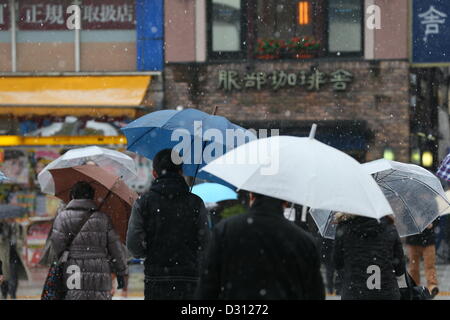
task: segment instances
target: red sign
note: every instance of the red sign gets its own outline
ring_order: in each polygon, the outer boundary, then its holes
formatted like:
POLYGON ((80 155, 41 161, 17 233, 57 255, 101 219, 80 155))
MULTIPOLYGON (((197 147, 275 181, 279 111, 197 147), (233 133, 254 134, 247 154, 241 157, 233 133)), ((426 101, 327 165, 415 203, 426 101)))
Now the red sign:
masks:
MULTIPOLYGON (((84 0, 80 6, 81 21, 82 29, 135 29, 135 11, 134 0, 84 0)), ((29 0, 19 2, 19 28, 23 30, 68 30, 67 22, 72 13, 68 14, 66 9, 73 4, 73 1, 63 0, 29 0)))
POLYGON ((54 0, 28 0, 28 1, 19 1, 19 19, 18 24, 20 29, 25 30, 67 30, 66 22, 69 16, 66 12, 67 7, 72 4, 68 1, 54 0))
POLYGON ((9 29, 10 23, 9 7, 8 0, 0 0, 0 31, 4 31, 9 29))

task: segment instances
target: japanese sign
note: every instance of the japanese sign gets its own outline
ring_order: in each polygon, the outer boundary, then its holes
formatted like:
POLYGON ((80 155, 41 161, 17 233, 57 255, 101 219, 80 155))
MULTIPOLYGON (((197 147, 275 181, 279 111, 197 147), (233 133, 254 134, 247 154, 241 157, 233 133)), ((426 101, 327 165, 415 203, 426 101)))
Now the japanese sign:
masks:
MULTIPOLYGON (((130 0, 86 0, 80 1, 81 17, 81 25, 83 29, 135 29, 135 12, 134 1, 130 0)), ((69 17, 69 13, 67 13, 67 8, 75 2, 67 0, 31 0, 19 2, 19 20, 18 25, 21 30, 67 30, 66 22, 69 17)))
POLYGON ((103 1, 93 0, 88 1, 84 0, 81 9, 82 27, 85 29, 135 29, 135 12, 134 1, 114 0, 103 1))
POLYGON ((259 90, 268 88, 275 91, 280 89, 287 88, 302 87, 309 91, 318 91, 322 89, 327 85, 331 86, 334 91, 343 91, 347 90, 348 86, 353 80, 353 75, 348 71, 340 69, 327 74, 317 69, 310 71, 289 72, 277 70, 269 73, 263 72, 257 72, 247 73, 242 76, 236 71, 230 70, 219 70, 218 74, 219 88, 226 91, 237 90, 254 89, 259 90))
POLYGON ((423 64, 425 65, 446 63, 450 64, 450 34, 448 31, 450 27, 450 1, 446 0, 412 0, 412 25, 411 58, 413 64, 423 64))
POLYGON ((0 31, 4 31, 9 29, 10 22, 9 9, 8 0, 0 0, 0 31))

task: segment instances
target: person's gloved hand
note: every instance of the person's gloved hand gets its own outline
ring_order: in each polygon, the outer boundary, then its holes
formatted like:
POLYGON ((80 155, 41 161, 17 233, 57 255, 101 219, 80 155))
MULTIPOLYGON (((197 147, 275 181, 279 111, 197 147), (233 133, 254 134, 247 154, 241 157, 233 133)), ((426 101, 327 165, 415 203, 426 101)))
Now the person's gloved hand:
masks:
POLYGON ((120 289, 127 288, 127 276, 117 276, 117 281, 118 285, 117 287, 118 291, 120 289))

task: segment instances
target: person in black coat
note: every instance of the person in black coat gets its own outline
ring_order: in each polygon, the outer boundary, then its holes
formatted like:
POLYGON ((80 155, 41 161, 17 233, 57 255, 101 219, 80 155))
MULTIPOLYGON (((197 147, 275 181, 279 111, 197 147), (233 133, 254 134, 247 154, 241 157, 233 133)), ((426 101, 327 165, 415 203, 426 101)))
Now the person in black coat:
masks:
POLYGON ((401 298, 397 277, 402 277, 406 274, 404 259, 404 255, 401 240, 391 217, 382 217, 379 223, 376 219, 359 216, 343 214, 338 214, 334 253, 334 263, 340 275, 342 296, 342 300, 397 300, 401 298))
POLYGON ((202 300, 213 300, 217 299, 226 300, 279 300, 283 299, 292 300, 302 299, 322 300, 326 297, 320 267, 320 261, 317 248, 312 237, 292 222, 283 217, 285 202, 271 197, 250 193, 251 204, 249 212, 225 219, 213 228, 212 238, 207 250, 203 267, 196 293, 196 298, 202 300))
POLYGON ((127 235, 127 247, 132 255, 137 258, 145 258, 145 300, 173 300, 192 299, 199 277, 202 254, 209 237, 209 232, 206 208, 201 198, 191 193, 182 175, 182 164, 176 165, 172 159, 172 150, 166 149, 159 152, 153 159, 153 174, 156 178, 149 191, 143 194, 134 204, 129 223, 127 235))
POLYGON ((3 271, 2 266, 2 262, 0 259, 0 284, 2 283, 4 279, 3 278, 3 271))

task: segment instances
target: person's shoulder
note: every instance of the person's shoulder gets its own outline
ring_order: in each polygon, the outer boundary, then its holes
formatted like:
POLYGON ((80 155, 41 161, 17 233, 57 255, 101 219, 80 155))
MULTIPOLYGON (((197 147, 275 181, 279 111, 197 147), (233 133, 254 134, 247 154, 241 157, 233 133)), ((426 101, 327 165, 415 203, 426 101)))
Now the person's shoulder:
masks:
POLYGON ((252 217, 248 212, 229 217, 223 219, 214 227, 217 231, 222 232, 226 232, 227 229, 231 227, 231 228, 235 228, 238 226, 245 226, 250 224, 253 222, 251 221, 252 217))
POLYGON ((152 191, 151 188, 140 195, 139 196, 136 200, 134 204, 135 205, 142 207, 146 207, 148 204, 153 202, 157 200, 160 196, 157 192, 152 191))
POLYGON ((197 195, 191 192, 190 193, 189 191, 188 196, 191 200, 194 203, 198 205, 204 205, 204 201, 197 195))
POLYGON ((309 242, 315 244, 315 242, 316 242, 314 237, 312 234, 301 227, 292 222, 288 221, 296 234, 301 239, 307 242, 309 242))

